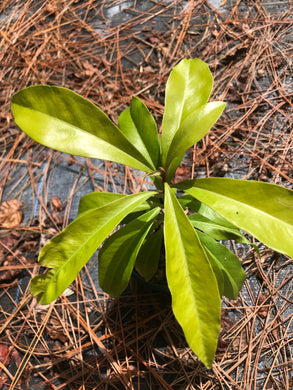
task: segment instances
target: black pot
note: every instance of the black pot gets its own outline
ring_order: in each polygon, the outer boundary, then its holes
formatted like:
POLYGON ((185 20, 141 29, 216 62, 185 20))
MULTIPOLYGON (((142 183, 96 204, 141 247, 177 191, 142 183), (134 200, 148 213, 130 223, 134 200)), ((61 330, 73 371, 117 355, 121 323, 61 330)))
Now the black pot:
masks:
POLYGON ((171 295, 170 294, 170 293, 166 280, 162 281, 162 283, 151 281, 147 281, 137 272, 135 268, 134 269, 132 275, 132 280, 137 283, 137 285, 141 288, 143 292, 157 292, 167 294, 171 295))
POLYGON ((131 293, 142 297, 148 295, 150 299, 153 298, 156 303, 162 308, 166 308, 167 306, 171 306, 172 299, 171 298, 171 294, 166 281, 160 283, 152 281, 147 281, 134 269, 130 280, 129 287, 131 293))

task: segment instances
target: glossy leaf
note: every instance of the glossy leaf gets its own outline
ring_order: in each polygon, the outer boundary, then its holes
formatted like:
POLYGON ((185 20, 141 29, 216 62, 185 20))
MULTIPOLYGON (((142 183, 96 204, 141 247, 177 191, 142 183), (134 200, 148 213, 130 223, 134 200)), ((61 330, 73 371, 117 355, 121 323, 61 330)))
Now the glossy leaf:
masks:
MULTIPOLYGON (((93 192, 85 195, 81 198, 79 205, 78 216, 79 216, 88 211, 92 209, 95 209, 103 206, 116 200, 127 197, 127 195, 123 194, 116 193, 102 192, 93 192)), ((133 212, 136 212, 148 210, 151 208, 150 204, 146 201, 141 203, 137 206, 133 212)))
POLYGON ((200 232, 198 232, 199 238, 205 249, 210 261, 216 263, 217 267, 222 271, 224 280, 223 295, 230 299, 236 299, 242 287, 243 283, 245 279, 245 273, 242 268, 241 263, 237 256, 226 247, 207 235, 200 232))
POLYGON ((160 144, 156 122, 146 106, 139 98, 133 97, 131 102, 130 111, 132 119, 139 134, 152 160, 154 167, 158 168, 159 164, 160 154, 160 144))
POLYGON ((273 184, 255 181, 248 181, 226 178, 208 178, 182 182, 176 186, 185 191, 214 210, 240 229, 254 236, 266 245, 275 250, 293 257, 293 191, 273 184))
POLYGON ((232 228, 220 225, 214 222, 209 219, 198 213, 188 215, 188 217, 193 226, 198 229, 201 230, 209 235, 213 238, 217 240, 234 240, 238 242, 248 244, 252 243, 236 228, 232 228))
POLYGON ((237 227, 228 221, 209 207, 188 194, 184 194, 177 198, 182 206, 195 212, 194 214, 187 215, 194 227, 201 230, 205 232, 217 240, 234 240, 238 242, 253 245, 239 230, 237 227))
POLYGON ((237 227, 230 222, 228 221, 222 216, 215 212, 215 211, 205 204, 201 202, 200 201, 200 205, 197 211, 200 214, 206 218, 207 218, 215 223, 224 227, 233 229, 237 229, 237 227))
POLYGON ((145 241, 141 247, 136 260, 135 265, 138 272, 143 276, 146 281, 149 281, 155 274, 158 268, 159 261, 161 256, 161 251, 163 240, 163 229, 161 228, 158 230, 148 235, 145 241))
POLYGON ((167 180, 170 182, 173 178, 177 169, 181 162, 185 154, 186 150, 200 140, 210 129, 218 119, 224 110, 226 104, 223 102, 211 102, 195 109, 185 118, 181 121, 179 129, 174 136, 168 151, 164 167, 167 172, 167 180))
POLYGON ((95 209, 103 206, 114 201, 122 198, 128 195, 116 193, 103 192, 92 192, 83 196, 80 200, 78 212, 78 216, 79 216, 88 211, 92 209, 95 209))
MULTIPOLYGON (((207 249, 203 244, 201 241, 201 243, 202 245, 205 250, 206 256, 212 268, 216 278, 218 288, 219 296, 222 297, 224 293, 224 277, 223 273, 218 264, 216 260, 207 249)), ((197 231, 197 234, 200 239, 200 234, 204 234, 204 233, 197 231)))
POLYGON ((127 139, 114 123, 96 106, 88 100, 65 88, 57 87, 51 87, 43 85, 38 85, 26 88, 15 94, 12 98, 11 108, 16 122, 20 128, 32 138, 42 144, 60 151, 71 154, 108 160, 120 163, 149 172, 154 168, 145 158, 127 139))
POLYGON ((168 284, 172 297, 172 305, 175 316, 182 327, 188 344, 206 366, 210 368, 214 359, 220 327, 221 302, 217 280, 203 247, 196 232, 183 210, 174 193, 166 182, 165 187, 165 220, 164 231, 166 255, 166 272, 168 284))
POLYGON ((118 296, 127 288, 137 255, 141 246, 153 223, 155 218, 161 210, 160 208, 156 208, 142 215, 121 228, 107 239, 100 251, 99 256, 99 264, 98 268, 99 278, 99 284, 104 291, 114 296, 118 296))
POLYGON ((48 244, 44 246, 40 253, 39 262, 44 266, 51 268, 46 274, 40 275, 34 278, 31 283, 31 293, 36 296, 41 304, 47 304, 56 299, 74 280, 81 269, 93 254, 98 247, 113 230, 116 226, 127 214, 135 209, 140 204, 156 193, 154 192, 142 192, 124 197, 99 208, 90 210, 82 215, 65 228, 62 232, 53 238, 48 244))
POLYGON ((121 131, 132 144, 133 145, 143 154, 148 161, 151 166, 155 169, 152 159, 148 151, 146 146, 143 141, 139 133, 131 116, 130 107, 129 107, 123 111, 118 118, 118 124, 121 131))
POLYGON ((162 143, 162 160, 163 166, 165 165, 170 146, 177 131, 180 127, 182 123, 193 111, 206 104, 211 93, 213 81, 211 73, 207 64, 198 59, 184 59, 173 68, 166 84, 165 99, 165 108, 162 125, 162 135, 161 139, 162 143))

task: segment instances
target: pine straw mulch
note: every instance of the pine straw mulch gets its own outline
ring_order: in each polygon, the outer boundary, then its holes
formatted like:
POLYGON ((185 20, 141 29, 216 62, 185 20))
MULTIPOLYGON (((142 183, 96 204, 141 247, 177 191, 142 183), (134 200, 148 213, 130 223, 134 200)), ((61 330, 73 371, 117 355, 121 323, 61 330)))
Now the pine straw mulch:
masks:
POLYGON ((135 94, 145 101, 160 125, 164 101, 164 86, 171 68, 182 58, 198 57, 208 62, 215 79, 213 98, 228 101, 227 109, 212 131, 197 145, 190 150, 177 174, 179 178, 206 176, 225 176, 267 181, 293 188, 292 83, 292 3, 255 0, 224 1, 219 11, 207 1, 161 1, 139 2, 76 0, 15 1, 3 0, 0 5, 1 39, 0 93, 1 109, 0 201, 0 231, 0 300, 1 304, 0 329, 0 389, 267 389, 292 389, 292 260, 261 246, 261 261, 250 248, 239 246, 234 248, 242 260, 248 277, 237 301, 223 300, 222 329, 213 370, 207 370, 190 351, 172 315, 168 301, 157 294, 135 292, 135 286, 118 299, 112 299, 98 289, 95 279, 96 259, 92 260, 64 296, 48 307, 39 306, 28 292, 28 280, 39 272, 37 254, 41 246, 69 222, 71 206, 79 199, 79 191, 87 185, 93 190, 140 191, 147 185, 135 171, 105 162, 96 164, 87 159, 78 159, 51 151, 35 143, 19 131, 13 121, 9 105, 12 94, 25 86, 41 83, 65 86, 94 101, 114 120, 135 94), (70 173, 75 175, 66 200, 51 191, 54 171, 61 164, 65 170, 61 182, 70 173))

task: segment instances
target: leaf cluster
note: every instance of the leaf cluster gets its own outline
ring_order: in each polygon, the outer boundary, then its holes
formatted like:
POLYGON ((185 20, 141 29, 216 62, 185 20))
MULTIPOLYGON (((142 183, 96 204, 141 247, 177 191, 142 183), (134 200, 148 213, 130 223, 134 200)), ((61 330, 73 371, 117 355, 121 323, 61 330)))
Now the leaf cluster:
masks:
POLYGON ((225 178, 206 178, 186 181, 173 185, 172 180, 186 150, 201 139, 210 129, 225 109, 224 102, 209 102, 213 81, 208 65, 198 59, 189 60, 184 59, 172 70, 166 86, 165 107, 160 138, 154 118, 141 100, 133 96, 130 107, 119 115, 118 127, 97 106, 68 89, 42 85, 34 86, 21 90, 13 96, 11 106, 16 123, 32 138, 42 144, 67 153, 117 162, 144 171, 152 180, 157 190, 128 195, 98 192, 87 194, 81 199, 77 218, 40 251, 39 262, 48 268, 47 272, 34 278, 31 283, 31 291, 38 299, 41 304, 46 304, 56 299, 76 277, 83 266, 102 243, 106 240, 99 253, 98 274, 100 286, 108 293, 118 297, 128 285, 134 266, 146 280, 150 280, 157 271, 163 246, 164 248, 167 283, 171 294, 173 311, 184 332, 188 344, 208 368, 212 366, 220 330, 221 296, 236 299, 246 276, 236 255, 219 241, 232 240, 242 243, 250 243, 242 232, 248 233, 275 250, 293 257, 293 191, 279 186, 261 182, 237 180, 225 178))

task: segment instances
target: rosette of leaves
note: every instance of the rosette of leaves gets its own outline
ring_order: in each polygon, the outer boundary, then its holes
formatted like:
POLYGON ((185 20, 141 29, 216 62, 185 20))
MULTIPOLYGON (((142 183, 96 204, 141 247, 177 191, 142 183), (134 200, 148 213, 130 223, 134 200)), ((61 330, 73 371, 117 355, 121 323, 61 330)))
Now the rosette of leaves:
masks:
POLYGON ((28 87, 15 94, 12 99, 12 111, 16 122, 24 132, 39 143, 66 153, 117 162, 144 171, 153 180, 156 190, 127 195, 98 192, 89 193, 81 199, 77 218, 42 248, 39 257, 40 264, 48 268, 47 272, 32 279, 31 292, 43 305, 52 302, 73 282, 81 269, 101 244, 106 240, 99 254, 98 267, 99 283, 103 290, 114 296, 121 294, 127 286, 134 267, 149 281, 157 270, 162 242, 165 246, 166 276, 171 295, 174 314, 182 328, 189 345, 208 369, 212 366, 220 330, 221 296, 236 299, 245 278, 239 258, 219 242, 223 240, 235 240, 242 243, 250 242, 240 231, 246 232, 276 251, 293 257, 293 191, 274 184, 225 178, 203 178, 185 181, 172 186, 172 179, 187 149, 204 137, 223 112, 226 103, 220 101, 208 102, 213 84, 212 76, 207 64, 198 59, 188 60, 184 58, 172 71, 166 84, 165 107, 160 138, 154 119, 143 102, 136 97, 132 98, 131 105, 120 115, 117 126, 97 106, 68 89, 41 85, 28 87), (107 238, 119 224, 121 228, 107 238))

